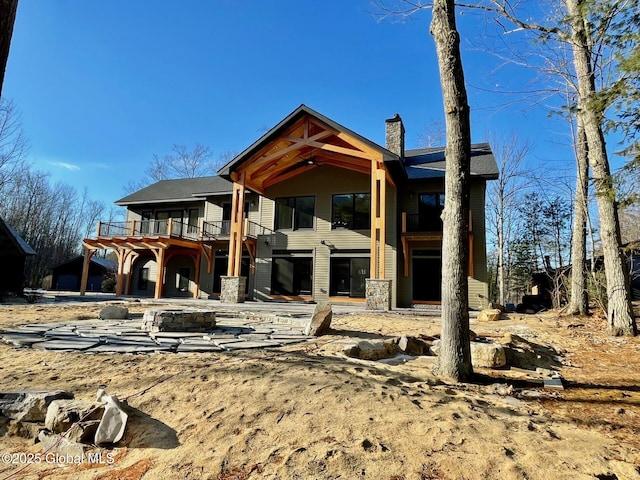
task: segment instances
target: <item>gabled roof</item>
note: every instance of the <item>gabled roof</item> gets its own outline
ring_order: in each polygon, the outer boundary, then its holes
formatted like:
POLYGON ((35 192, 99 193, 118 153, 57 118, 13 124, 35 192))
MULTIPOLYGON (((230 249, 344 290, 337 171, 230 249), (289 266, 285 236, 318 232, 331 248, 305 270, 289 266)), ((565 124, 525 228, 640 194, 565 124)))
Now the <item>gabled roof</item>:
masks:
POLYGON ((35 255, 37 254, 10 225, 0 218, 0 252, 6 248, 12 247, 21 255, 35 255))
MULTIPOLYGON (((341 153, 344 157, 343 168, 349 168, 350 156, 355 164, 363 158, 363 149, 382 159, 392 173, 402 169, 399 156, 385 148, 308 107, 302 104, 256 141, 219 170, 218 175, 231 180, 232 173, 239 170, 249 170, 249 165, 255 161, 264 162, 267 168, 258 170, 254 175, 260 176, 271 168, 274 174, 267 178, 262 177, 253 187, 259 191, 268 184, 290 177, 289 173, 297 169, 300 162, 308 161, 314 157, 325 157, 332 161, 331 154, 341 153), (317 127, 322 125, 325 131, 311 132, 309 125, 305 125, 304 135, 299 135, 307 118, 317 127), (288 161, 277 155, 282 151, 287 152, 288 161), (295 131, 296 135, 291 134, 295 131)), ((251 188, 251 180, 246 184, 251 188)))
POLYGON ((160 203, 191 202, 204 199, 210 196, 224 195, 232 193, 232 184, 227 180, 219 176, 209 176, 205 177, 167 180, 162 180, 118 200, 114 204, 122 206, 152 203, 160 203))
MULTIPOLYGON (((445 169, 444 147, 438 147, 405 151, 405 156, 404 165, 409 179, 415 179, 438 178, 444 177, 445 169)), ((471 145, 471 175, 483 178, 489 180, 498 178, 499 171, 494 156, 488 143, 480 143, 471 145)))

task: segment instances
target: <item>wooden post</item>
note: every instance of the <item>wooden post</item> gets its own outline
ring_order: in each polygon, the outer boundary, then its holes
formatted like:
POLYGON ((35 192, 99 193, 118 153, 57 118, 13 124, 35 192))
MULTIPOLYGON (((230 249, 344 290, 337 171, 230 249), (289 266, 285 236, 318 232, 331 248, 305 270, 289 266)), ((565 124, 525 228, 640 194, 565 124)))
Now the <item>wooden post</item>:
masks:
POLYGON ((124 269, 124 265, 126 260, 127 254, 127 250, 118 248, 116 251, 118 262, 117 278, 116 287, 116 297, 122 295, 123 285, 124 269))
POLYGON ((134 251, 131 251, 129 257, 128 256, 127 268, 125 272, 126 276, 126 282, 124 291, 125 295, 130 295, 131 291, 133 265, 135 261, 139 254, 134 251))
POLYGON ((242 249, 244 218, 245 188, 245 174, 243 173, 239 176, 239 181, 234 181, 233 187, 230 237, 229 250, 228 276, 240 276, 241 268, 242 249))
POLYGON ((383 279, 385 275, 386 217, 386 177, 384 167, 377 161, 372 161, 371 184, 371 248, 370 271, 370 278, 375 279, 383 279))
POLYGON ((89 269, 90 261, 96 250, 91 250, 85 247, 84 250, 83 269, 82 273, 80 291, 80 295, 85 295, 87 285, 89 269))
POLYGON ((159 247, 154 253, 156 257, 157 267, 158 271, 156 281, 154 298, 159 300, 162 296, 163 290, 164 277, 165 249, 159 247))
POLYGON ((201 252, 197 252, 199 253, 193 256, 195 265, 195 269, 194 278, 195 285, 194 298, 199 298, 200 290, 200 276, 201 256, 201 252))

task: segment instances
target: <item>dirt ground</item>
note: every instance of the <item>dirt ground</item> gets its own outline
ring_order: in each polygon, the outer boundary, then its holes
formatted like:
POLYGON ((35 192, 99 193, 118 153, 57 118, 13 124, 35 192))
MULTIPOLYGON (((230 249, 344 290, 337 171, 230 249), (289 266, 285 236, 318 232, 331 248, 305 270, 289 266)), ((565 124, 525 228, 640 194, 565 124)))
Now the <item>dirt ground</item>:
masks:
MULTIPOLYGON (((0 343, 0 392, 39 388, 70 390, 78 399, 93 400, 99 384, 106 384, 108 392, 127 399, 132 409, 124 440, 113 449, 98 449, 113 462, 70 464, 62 462, 23 467, 0 463, 0 479, 218 479, 383 479, 640 479, 640 339, 607 337, 602 317, 559 317, 557 313, 521 316, 490 323, 471 323, 476 334, 496 339, 511 331, 543 350, 561 355, 565 390, 543 389, 537 374, 527 375, 525 371, 477 369, 477 383, 447 384, 432 376, 433 357, 421 357, 398 366, 348 358, 338 352, 346 337, 387 338, 401 335, 430 336, 439 334, 439 319, 391 313, 334 316, 332 334, 307 343, 271 350, 252 350, 210 354, 92 355, 19 349, 0 343)), ((0 329, 27 323, 95 319, 105 303, 0 305, 0 329)), ((34 440, 8 434, 0 437, 0 453, 41 452, 34 440)), ((140 313, 150 305, 127 303, 131 312, 140 313)))

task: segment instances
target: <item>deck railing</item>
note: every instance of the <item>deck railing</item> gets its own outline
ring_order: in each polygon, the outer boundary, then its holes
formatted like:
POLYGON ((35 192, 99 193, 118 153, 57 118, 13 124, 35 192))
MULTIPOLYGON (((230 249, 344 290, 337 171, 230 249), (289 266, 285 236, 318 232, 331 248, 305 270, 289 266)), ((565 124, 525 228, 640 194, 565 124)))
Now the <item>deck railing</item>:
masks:
MULTIPOLYGON (((416 233, 437 232, 441 233, 443 230, 443 224, 441 219, 432 215, 417 214, 413 214, 402 212, 402 233, 416 233)), ((470 210, 469 217, 469 232, 472 232, 472 214, 470 210)))
MULTIPOLYGON (((133 237, 156 236, 168 236, 193 240, 229 238, 231 228, 231 221, 227 220, 208 222, 202 222, 202 226, 189 224, 172 219, 164 220, 140 220, 120 222, 99 222, 97 234, 98 237, 133 237)), ((256 238, 260 235, 272 235, 273 231, 245 218, 244 236, 251 238, 256 238)))

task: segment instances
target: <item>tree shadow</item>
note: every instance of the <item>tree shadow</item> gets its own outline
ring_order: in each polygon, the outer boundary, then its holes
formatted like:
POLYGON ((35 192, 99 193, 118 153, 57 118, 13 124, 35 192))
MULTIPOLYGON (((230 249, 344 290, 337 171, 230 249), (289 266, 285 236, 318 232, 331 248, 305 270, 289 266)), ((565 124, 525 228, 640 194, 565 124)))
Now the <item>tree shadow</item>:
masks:
POLYGON ((386 340, 390 339, 397 338, 396 336, 385 335, 374 333, 353 330, 337 329, 330 328, 326 334, 329 335, 339 336, 352 338, 356 338, 362 340, 386 340))

